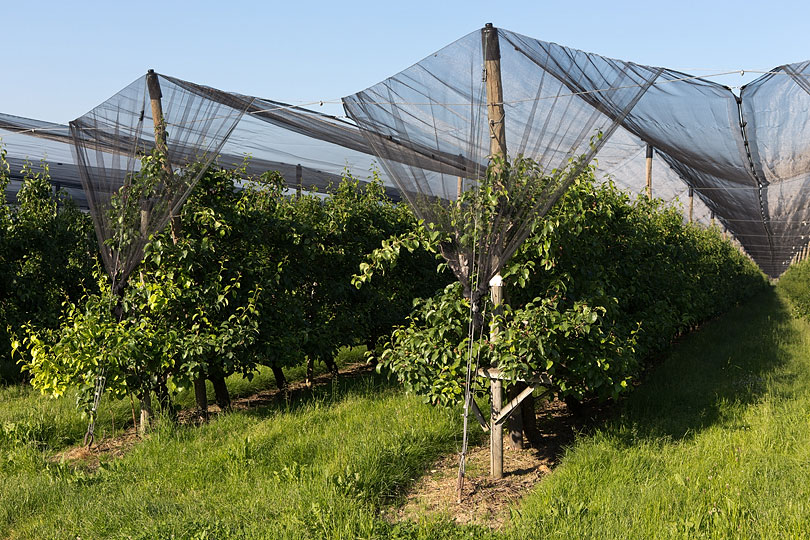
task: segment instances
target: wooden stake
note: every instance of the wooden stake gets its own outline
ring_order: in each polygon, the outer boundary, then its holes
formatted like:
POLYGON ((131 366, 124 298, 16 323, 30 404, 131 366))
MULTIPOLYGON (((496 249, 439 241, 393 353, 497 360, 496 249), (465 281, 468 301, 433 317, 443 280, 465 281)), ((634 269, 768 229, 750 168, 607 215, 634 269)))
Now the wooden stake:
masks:
POLYGON ((491 379, 491 392, 492 396, 490 425, 491 427, 490 454, 491 460, 491 475, 496 479, 501 479, 503 476, 503 428, 502 424, 496 424, 495 420, 500 416, 503 397, 502 394, 503 387, 501 379, 491 379))
POLYGON ((300 163, 296 167, 296 193, 297 197, 300 197, 302 193, 303 181, 302 167, 300 163))
MULTIPOLYGON (((496 424, 496 419, 500 416, 503 399, 503 384, 501 379, 491 379, 491 388, 492 399, 491 408, 490 432, 491 460, 491 475, 496 479, 503 478, 503 424, 496 424)), ((502 278, 499 273, 489 282, 491 299, 493 306, 493 316, 497 316, 501 310, 500 306, 503 300, 502 278)), ((498 325, 494 318, 490 326, 490 340, 494 342, 498 337, 498 325)))
POLYGON ((652 173, 653 151, 653 146, 648 144, 646 150, 646 189, 648 198, 652 199, 652 173))

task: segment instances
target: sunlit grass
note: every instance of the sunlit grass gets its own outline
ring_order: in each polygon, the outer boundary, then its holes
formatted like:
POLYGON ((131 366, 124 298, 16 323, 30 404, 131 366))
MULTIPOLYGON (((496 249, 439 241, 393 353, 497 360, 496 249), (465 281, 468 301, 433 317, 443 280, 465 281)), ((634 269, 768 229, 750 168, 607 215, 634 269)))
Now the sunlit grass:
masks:
POLYGON ((621 409, 621 415, 591 437, 583 437, 569 450, 560 467, 515 509, 515 538, 798 538, 810 535, 810 353, 810 323, 792 318, 783 299, 770 292, 706 326, 677 346, 621 409))
MULTIPOLYGON (((391 525, 382 516, 439 455, 457 450, 460 431, 458 411, 439 410, 401 393, 378 375, 326 385, 305 399, 277 402, 264 408, 225 414, 200 427, 162 425, 121 459, 107 460, 97 472, 48 461, 53 450, 84 430, 83 422, 62 418, 70 408, 15 387, 1 390, 0 423, 28 417, 39 436, 0 442, 0 538, 486 538, 808 538, 810 506, 810 323, 793 317, 784 299, 771 290, 687 337, 651 368, 642 385, 616 409, 615 416, 595 432, 580 435, 567 451, 559 467, 513 508, 513 523, 497 534, 479 528, 459 527, 440 518, 391 525)), ((270 385, 271 374, 243 385, 231 384, 233 394, 242 395, 270 385)))

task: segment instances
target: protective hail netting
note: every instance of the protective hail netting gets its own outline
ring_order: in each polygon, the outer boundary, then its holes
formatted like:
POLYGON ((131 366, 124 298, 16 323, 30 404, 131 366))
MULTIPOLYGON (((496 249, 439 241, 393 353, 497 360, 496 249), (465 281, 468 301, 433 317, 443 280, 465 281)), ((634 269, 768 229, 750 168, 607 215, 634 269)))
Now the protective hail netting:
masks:
POLYGON ((344 100, 346 111, 356 122, 417 215, 452 238, 442 246, 442 253, 474 303, 488 290, 488 284, 531 231, 531 223, 544 215, 588 164, 663 71, 659 68, 650 68, 626 62, 602 59, 594 63, 585 53, 543 43, 492 28, 470 34, 401 73, 344 100), (508 155, 532 157, 538 166, 527 183, 521 174, 487 174, 488 157, 505 149, 508 155), (402 151, 432 146, 438 154, 458 156, 457 163, 449 162, 430 170, 411 165, 401 157, 402 151), (493 207, 481 214, 475 211, 476 200, 465 198, 463 193, 481 185, 493 186, 504 193, 493 207), (499 60, 502 79, 505 120, 488 110, 487 94, 498 75, 490 66, 499 60), (582 92, 597 88, 610 89, 599 93, 599 102, 582 92))
POLYGON ((163 229, 179 209, 206 168, 217 155, 221 147, 249 104, 235 97, 225 105, 207 97, 217 94, 216 90, 200 87, 193 92, 151 72, 145 77, 141 77, 114 96, 88 113, 70 123, 80 175, 98 238, 104 263, 111 277, 113 289, 120 288, 142 257, 144 247, 150 235, 163 229), (143 168, 151 167, 150 174, 139 174, 143 168))
POLYGON ((46 162, 55 188, 63 190, 80 208, 87 208, 86 201, 72 153, 73 146, 68 126, 10 115, 0 113, 0 145, 7 153, 6 158, 9 168, 10 182, 6 189, 7 201, 14 203, 23 178, 22 170, 27 166, 34 172, 40 172, 46 162))
MULTIPOLYGON (((810 234, 803 186, 810 176, 809 127, 805 121, 810 104, 807 63, 783 66, 744 87, 739 98, 727 87, 678 72, 619 61, 537 40, 499 29, 507 153, 512 158, 521 155, 537 160, 544 171, 564 186, 567 160, 580 156, 591 157, 595 148, 599 172, 610 172, 618 185, 643 192, 645 151, 647 143, 655 148, 653 194, 685 203, 691 186, 700 201, 695 201, 695 219, 704 220, 713 213, 768 275, 779 276, 810 234), (601 131, 603 137, 591 147, 588 140, 601 131)), ((366 90, 344 99, 345 108, 368 138, 393 180, 420 216, 440 227, 445 226, 434 200, 453 201, 457 196, 458 177, 464 177, 464 190, 482 176, 490 152, 481 32, 472 33, 410 68, 366 90), (438 152, 461 155, 462 167, 445 166, 428 172, 402 163, 395 146, 384 144, 387 138, 403 146, 433 147, 438 152)), ((511 250, 508 246, 502 253, 478 254, 486 274, 493 274, 511 250)), ((526 231, 514 231, 511 242, 517 242, 526 231)))
MULTIPOLYGON (((644 190, 646 145, 653 145, 653 194, 667 201, 681 200, 684 214, 706 224, 714 214, 767 274, 778 277, 810 237, 804 191, 810 172, 806 118, 810 104, 807 62, 779 67, 742 89, 739 97, 722 85, 674 71, 622 62, 532 39, 502 29, 498 32, 503 90, 505 145, 510 159, 522 154, 541 163, 536 180, 545 182, 534 200, 519 207, 501 207, 499 218, 481 233, 495 236, 478 239, 489 247, 474 258, 460 245, 444 247, 462 278, 474 263, 491 276, 525 236, 525 226, 553 202, 579 167, 595 154, 598 178, 608 173, 618 185, 638 194, 644 190), (694 190, 693 212, 688 212, 690 188, 694 190)), ((397 188, 423 218, 449 230, 448 207, 433 203, 457 200, 460 177, 464 193, 483 179, 491 149, 481 32, 476 31, 384 82, 343 100, 353 123, 277 102, 213 89, 160 75, 172 168, 185 173, 191 158, 208 160, 218 153, 222 165, 239 164, 249 154, 248 173, 280 170, 288 185, 323 191, 338 181, 345 168, 364 181, 379 158, 384 169, 381 176, 394 194, 397 188)), ((0 114, 0 133, 11 167, 10 200, 18 186, 24 161, 48 160, 54 182, 69 190, 78 202, 90 206, 99 228, 108 268, 115 267, 108 208, 113 193, 140 168, 140 158, 155 146, 146 82, 143 78, 73 124, 77 155, 68 156, 66 126, 0 114), (78 193, 79 178, 85 185, 85 196, 78 193)), ((118 256, 122 276, 137 258, 139 241, 132 243, 133 256, 118 256)), ((163 220, 149 218, 149 233, 163 220)), ((505 188, 509 179, 490 179, 505 188)))

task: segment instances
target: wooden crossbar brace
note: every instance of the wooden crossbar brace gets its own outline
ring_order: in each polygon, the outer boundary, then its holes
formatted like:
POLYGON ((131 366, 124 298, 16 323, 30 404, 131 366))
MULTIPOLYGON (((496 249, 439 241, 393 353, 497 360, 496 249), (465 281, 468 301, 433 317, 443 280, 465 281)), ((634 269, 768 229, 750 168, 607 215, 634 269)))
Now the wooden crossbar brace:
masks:
MULTIPOLYGON (((494 425, 502 425, 508 418, 519 406, 525 399, 533 393, 533 391, 542 386, 538 384, 533 384, 528 386, 517 396, 507 403, 498 416, 494 420, 494 425)), ((541 394, 544 396, 548 394, 551 390, 547 389, 541 394)))

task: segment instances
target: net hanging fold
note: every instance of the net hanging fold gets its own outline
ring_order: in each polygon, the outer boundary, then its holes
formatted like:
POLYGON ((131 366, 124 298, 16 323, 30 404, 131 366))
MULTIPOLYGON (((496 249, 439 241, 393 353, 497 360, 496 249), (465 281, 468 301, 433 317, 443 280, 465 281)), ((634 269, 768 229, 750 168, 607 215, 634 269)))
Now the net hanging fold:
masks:
POLYGON ((193 91, 169 78, 154 73, 138 79, 110 99, 69 124, 80 176, 94 223, 104 264, 112 279, 113 289, 121 286, 141 259, 149 236, 163 229, 180 208, 205 169, 217 155, 228 136, 250 104, 249 100, 197 85, 193 91), (160 173, 148 175, 138 174, 157 145, 163 155, 158 156, 160 173), (163 121, 154 122, 155 100, 162 109, 163 121))
POLYGON ((343 99, 347 114, 356 121, 402 194, 420 218, 454 239, 442 246, 442 253, 465 288, 466 295, 475 301, 487 290, 489 280, 498 272, 530 232, 533 221, 545 215, 578 174, 582 172, 662 72, 661 68, 650 68, 626 62, 604 59, 595 64, 583 53, 499 30, 506 147, 510 160, 522 155, 536 161, 528 182, 522 174, 503 174, 487 179, 491 124, 487 112, 482 33, 474 32, 398 74, 358 94, 343 99), (459 209, 478 203, 465 199, 463 193, 493 182, 505 193, 484 215, 459 209), (459 156, 460 167, 451 163, 429 170, 408 163, 401 155, 413 149, 431 147, 436 154, 459 156), (576 93, 609 87, 599 95, 599 102, 576 93))

